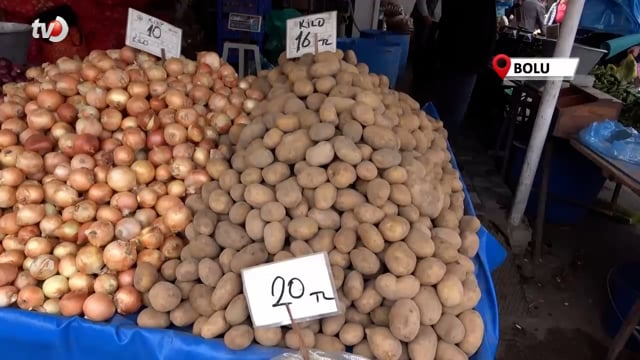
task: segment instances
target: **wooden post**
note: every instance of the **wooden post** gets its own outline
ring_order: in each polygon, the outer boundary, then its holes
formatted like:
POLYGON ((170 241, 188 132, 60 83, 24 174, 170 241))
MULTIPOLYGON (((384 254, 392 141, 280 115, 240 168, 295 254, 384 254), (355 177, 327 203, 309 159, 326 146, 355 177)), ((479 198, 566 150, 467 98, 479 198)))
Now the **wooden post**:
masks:
POLYGON ((640 298, 635 303, 630 311, 627 316, 621 328, 613 340, 606 358, 606 360, 616 360, 619 354, 625 346, 628 340, 635 330, 636 327, 640 321, 640 298))

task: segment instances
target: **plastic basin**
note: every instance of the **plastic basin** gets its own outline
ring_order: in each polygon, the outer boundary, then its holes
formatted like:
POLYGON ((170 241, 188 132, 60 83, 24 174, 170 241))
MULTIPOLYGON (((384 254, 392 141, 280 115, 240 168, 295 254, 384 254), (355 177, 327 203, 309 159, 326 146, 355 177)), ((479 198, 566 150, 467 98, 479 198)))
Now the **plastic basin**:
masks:
POLYGON ((402 74, 407 64, 409 51, 410 47, 411 35, 408 33, 393 32, 387 31, 369 29, 360 31, 360 37, 365 38, 370 38, 383 40, 392 42, 400 44, 401 48, 399 66, 398 70, 398 74, 402 74))
MULTIPOLYGON (((616 266, 610 272, 607 279, 607 290, 609 297, 609 306, 606 312, 604 322, 604 326, 607 333, 611 338, 615 337, 635 302, 640 298, 640 278, 637 276, 640 271, 640 263, 635 262, 616 266)), ((632 334, 626 344, 627 349, 634 352, 640 352, 640 327, 637 323, 636 328, 636 337, 632 334)))
POLYGON ((17 23, 4 22, 0 22, 0 57, 4 57, 16 64, 23 64, 27 63, 28 52, 32 36, 32 28, 30 25, 17 23))
POLYGON ((399 73, 399 67, 402 45, 398 43, 383 39, 365 38, 339 38, 336 47, 344 51, 349 50, 353 50, 356 54, 359 62, 367 64, 371 73, 386 75, 389 79, 390 87, 394 89, 399 73))

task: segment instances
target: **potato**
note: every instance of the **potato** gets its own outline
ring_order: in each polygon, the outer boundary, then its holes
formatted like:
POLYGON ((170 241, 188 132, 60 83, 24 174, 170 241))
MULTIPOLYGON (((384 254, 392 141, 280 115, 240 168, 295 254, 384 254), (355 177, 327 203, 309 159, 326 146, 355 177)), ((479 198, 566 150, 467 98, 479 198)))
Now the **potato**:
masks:
POLYGON ((281 342, 283 336, 282 333, 282 329, 279 327, 274 327, 270 328, 254 328, 254 335, 256 342, 262 345, 271 347, 276 346, 281 342))
POLYGON ((326 182, 328 178, 327 173, 324 168, 320 167, 312 166, 308 166, 301 171, 297 176, 296 179, 298 183, 302 188, 307 189, 314 189, 326 182))
POLYGON ((276 128, 273 128, 268 131, 265 134, 263 138, 263 144, 266 148, 271 150, 275 149, 282 139, 282 138, 284 134, 280 129, 276 128))
POLYGON ((190 301, 183 301, 181 304, 170 312, 170 320, 175 326, 182 327, 189 326, 193 324, 200 315, 193 307, 190 301))
POLYGON ((438 227, 434 227, 431 232, 432 238, 436 239, 437 238, 442 241, 451 245, 456 251, 460 248, 462 243, 461 236, 454 230, 448 228, 438 227))
POLYGON ((378 226, 380 232, 386 241, 395 242, 402 240, 406 238, 410 230, 410 226, 409 222, 405 219, 399 216, 395 215, 391 215, 385 217, 378 226))
POLYGON ((353 302, 354 306, 356 307, 357 311, 363 314, 368 314, 383 303, 383 298, 376 291, 373 284, 367 284, 363 292, 362 296, 353 302))
POLYGON ((237 294, 232 300, 225 311, 225 318, 228 324, 232 326, 242 324, 249 316, 249 312, 245 296, 242 294, 237 294))
POLYGON ((468 355, 470 356, 478 350, 482 343, 484 331, 484 323, 480 314, 474 310, 467 310, 459 315, 458 318, 464 327, 465 331, 464 338, 458 343, 458 347, 468 355))
POLYGON ((462 284, 458 278, 451 274, 445 274, 436 287, 439 298, 443 306, 447 307, 451 307, 459 305, 463 299, 463 293, 464 289, 462 284))
POLYGON ((212 315, 214 311, 213 310, 210 301, 213 290, 212 288, 206 285, 202 284, 195 284, 192 288, 189 294, 189 301, 193 307, 193 308, 199 315, 208 317, 212 315))
POLYGON ((199 261, 195 259, 190 259, 183 262, 177 266, 176 271, 176 280, 184 282, 193 281, 198 279, 198 265, 199 261))
MULTIPOLYGON (((330 140, 335 134, 336 127, 331 124, 327 123, 314 123, 309 129, 309 135, 311 140, 319 142, 330 140)), ((309 158, 307 156, 307 162, 309 162, 309 158)), ((331 151, 333 151, 333 147, 331 147, 331 151)))
POLYGON ((246 186, 243 184, 237 184, 233 186, 232 187, 229 193, 233 200, 237 202, 244 201, 244 193, 246 186))
POLYGON ((315 343, 315 334, 309 328, 303 328, 298 331, 292 329, 287 331, 285 335, 285 343, 287 347, 296 350, 300 349, 301 339, 307 349, 314 347, 315 343))
POLYGON ((308 109, 315 111, 317 111, 320 107, 326 98, 327 97, 325 94, 319 93, 313 93, 306 98, 306 105, 308 109))
POLYGON ((306 97, 310 95, 314 92, 314 87, 313 83, 309 80, 305 79, 302 79, 295 81, 293 85, 293 90, 296 95, 297 96, 302 98, 306 97))
MULTIPOLYGON (((349 112, 355 103, 354 99, 350 99, 347 93, 343 92, 341 96, 336 96, 335 92, 342 86, 336 86, 332 91, 328 98, 325 100, 325 104, 329 104, 333 106, 338 113, 349 112)), ((357 90, 349 87, 346 92, 354 92, 357 90)))
POLYGON ((439 340, 436 351, 435 360, 467 360, 468 358, 465 353, 461 350, 456 345, 452 345, 443 340, 439 340))
POLYGON ((400 299, 394 303, 389 313, 389 328, 392 334, 398 339, 405 342, 410 342, 416 337, 420 329, 420 312, 418 307, 415 302, 409 299, 400 299))
POLYGON ((336 74, 340 71, 340 61, 336 58, 326 58, 321 61, 314 64, 310 67, 309 72, 310 75, 315 78, 321 78, 327 76, 332 76, 336 74))
POLYGON ((170 324, 169 314, 165 312, 159 312, 151 308, 144 308, 140 313, 137 318, 137 326, 144 328, 169 328, 170 324))
POLYGON ((360 324, 366 327, 372 324, 369 314, 360 312, 354 307, 348 307, 345 313, 345 317, 347 322, 356 323, 360 324))
POLYGON ((359 164, 362 160, 362 156, 358 148, 353 140, 348 137, 344 136, 337 136, 333 138, 333 145, 336 156, 343 161, 353 166, 359 164))
POLYGON ((412 227, 404 241, 407 245, 414 253, 419 258, 424 258, 433 256, 435 250, 435 246, 433 240, 431 240, 430 235, 426 233, 422 230, 416 227, 412 227))
POLYGON ((226 332, 229 328, 229 324, 225 321, 225 311, 221 310, 213 313, 202 327, 201 330, 201 336, 206 339, 211 339, 219 336, 226 332))
MULTIPOLYGON (((337 210, 345 212, 352 210, 366 202, 366 198, 356 190, 352 189, 339 189, 337 193, 336 200, 334 206, 337 210)), ((354 218, 356 218, 355 215, 354 213, 354 218)))
POLYGON ((220 310, 224 309, 235 296, 242 292, 242 282, 239 274, 231 272, 224 274, 220 280, 212 293, 211 298, 212 305, 215 310, 220 310))
POLYGON ((210 209, 219 214, 228 214, 229 211, 233 203, 233 201, 226 191, 222 190, 214 190, 209 197, 208 205, 210 209))
POLYGON ((391 191, 391 187, 389 183, 383 179, 377 178, 372 180, 367 184, 366 191, 367 198, 370 203, 376 206, 381 207, 389 198, 391 191))
POLYGON ((199 235, 187 245, 190 249, 190 252, 194 258, 198 259, 205 258, 214 258, 218 256, 221 251, 220 247, 213 238, 207 235, 199 235))
POLYGON ((390 273, 386 273, 379 276, 375 279, 375 287, 377 292, 386 299, 389 300, 410 299, 416 296, 420 290, 420 283, 418 279, 411 275, 398 277, 390 273))
POLYGON ((459 224, 461 233, 462 232, 467 232, 476 233, 480 230, 481 224, 479 220, 474 216, 463 216, 460 220, 460 224, 459 224))
POLYGON ((165 281, 160 281, 153 285, 149 291, 149 300, 154 310, 161 312, 168 312, 176 308, 180 303, 182 299, 182 295, 180 289, 175 285, 165 281))
POLYGON ((479 238, 477 234, 469 232, 462 232, 461 237, 461 246, 459 250, 460 254, 470 258, 474 257, 477 253, 479 248, 479 238))
POLYGON ((383 251, 385 247, 385 242, 381 234, 375 226, 367 223, 363 223, 358 226, 357 230, 358 238, 362 241, 363 245, 373 252, 378 253, 383 251))
POLYGON ((363 136, 363 140, 375 150, 388 148, 389 149, 399 149, 399 142, 397 137, 395 133, 390 129, 377 125, 370 125, 365 128, 362 135, 363 136))
POLYGON ((272 189, 266 186, 259 184, 251 184, 245 187, 244 197, 245 201, 250 205, 255 208, 260 208, 266 204, 275 200, 275 195, 272 189))
POLYGON ((330 76, 326 76, 320 78, 315 81, 315 88, 318 93, 329 94, 333 88, 336 84, 336 80, 334 77, 330 76))
POLYGON ((402 159, 401 155, 398 151, 390 149, 381 149, 373 152, 371 156, 371 161, 380 169, 387 169, 396 166, 400 164, 402 159))
POLYGON ((349 186, 355 182, 357 178, 357 176, 355 168, 345 162, 339 161, 335 161, 329 165, 326 171, 329 180, 335 187, 339 189, 343 189, 349 186))
MULTIPOLYGON (((137 264, 134 275, 133 284, 137 291, 144 292, 142 293, 149 291, 154 284, 159 280, 159 275, 157 270, 154 266, 147 262, 142 262, 137 264)), ((169 279, 169 281, 174 281, 175 279, 174 277, 173 279, 169 279)), ((179 259, 175 261, 179 264, 179 259)))
POLYGON ((393 166, 383 171, 382 176, 386 180, 391 184, 398 184, 405 183, 408 178, 408 174, 406 169, 402 167, 398 166, 393 166))
POLYGON ((295 240, 291 242, 291 243, 288 250, 296 257, 300 257, 312 254, 313 250, 306 242, 302 240, 295 240))
POLYGON ((370 314, 371 321, 372 321, 374 325, 388 327, 389 325, 389 313, 391 308, 389 306, 385 306, 383 305, 373 310, 370 314))
POLYGON ((321 319, 321 330, 323 334, 329 336, 333 336, 337 335, 345 323, 345 316, 346 315, 342 314, 337 315, 321 319))
POLYGON ((447 270, 446 272, 453 275, 461 281, 461 282, 465 280, 467 274, 466 267, 458 262, 453 262, 455 263, 451 263, 447 264, 447 270))
MULTIPOLYGON (((323 166, 329 164, 333 160, 334 156, 334 151, 333 146, 330 142, 326 141, 321 141, 313 146, 307 149, 305 156, 306 161, 309 165, 314 166, 323 166)), ((322 123, 317 125, 323 125, 322 123)))
POLYGON ((368 359, 372 359, 375 357, 374 356, 367 340, 366 339, 361 342, 355 346, 353 348, 353 354, 358 355, 364 357, 368 359))
POLYGON ((289 235, 296 239, 301 240, 308 240, 315 236, 318 231, 318 225, 316 221, 310 218, 306 217, 300 217, 298 218, 292 219, 287 228, 289 235))
POLYGON ((366 276, 376 274, 380 269, 380 261, 376 255, 368 249, 364 247, 358 247, 349 253, 349 258, 354 269, 355 270, 366 276))
POLYGON ((345 296, 348 300, 354 301, 362 296, 364 289, 364 281, 362 276, 363 275, 356 271, 350 271, 346 276, 343 282, 342 288, 345 296))
POLYGON ((227 348, 234 350, 241 350, 246 348, 250 346, 253 341, 254 337, 253 329, 247 325, 237 325, 232 327, 225 333, 224 338, 224 342, 227 348))
POLYGON ((202 328, 208 319, 208 317, 204 316, 199 316, 194 323, 192 329, 192 334, 196 336, 201 336, 201 332, 202 328))
POLYGON ((215 287, 222 276, 223 275, 223 271, 219 264, 216 261, 209 258, 203 258, 198 264, 198 276, 200 280, 204 284, 210 287, 215 287))
POLYGON ((416 266, 417 259, 415 255, 404 242, 394 242, 385 250, 384 257, 384 261, 390 272, 397 276, 403 276, 412 274, 416 266))
MULTIPOLYGON (((160 271, 163 278, 168 281, 176 281, 176 276, 175 274, 177 266, 181 263, 179 259, 172 259, 165 262, 161 267, 160 271)), ((140 291, 144 292, 136 287, 140 286, 142 288, 150 287, 154 285, 157 279, 152 281, 148 278, 148 274, 144 276, 143 275, 139 275, 143 277, 138 281, 143 282, 136 286, 134 274, 134 287, 140 291)), ((136 272, 137 274, 137 269, 141 267, 141 264, 144 264, 146 262, 142 262, 136 265, 136 272)))
POLYGON ((456 344, 460 342, 464 339, 465 335, 465 328, 463 324, 456 316, 449 314, 444 313, 440 319, 433 327, 435 331, 441 339, 447 342, 452 344, 456 344))
POLYGON ((268 257, 268 253, 263 243, 254 243, 248 245, 244 248, 235 254, 232 259, 230 265, 231 271, 239 274, 243 269, 261 264, 267 262, 268 257))
MULTIPOLYGON (((244 185, 248 185, 254 183, 261 183, 263 179, 262 178, 262 168, 254 167, 253 168, 249 168, 243 171, 241 175, 240 176, 240 182, 244 185)), ((272 160, 269 164, 269 166, 272 162, 272 160)))
POLYGON ((443 311, 450 314, 457 315, 467 310, 474 308, 477 304, 481 297, 481 293, 476 280, 472 274, 468 274, 466 279, 462 282, 464 291, 462 301, 459 305, 451 307, 444 307, 443 311))
POLYGON ((413 274, 417 277, 422 285, 434 285, 441 281, 444 276, 446 272, 446 265, 440 260, 436 258, 425 258, 418 261, 415 270, 413 274))
POLYGON ((325 100, 321 106, 318 112, 321 121, 327 123, 334 125, 338 123, 338 113, 334 105, 326 100, 325 100))
POLYGON ((415 359, 434 360, 438 341, 437 335, 431 326, 421 326, 417 336, 408 345, 408 351, 410 359, 415 359))
POLYGON ((249 244, 251 240, 243 228, 238 225, 232 223, 228 221, 220 221, 216 227, 214 234, 214 238, 219 245, 224 248, 230 248, 235 250, 239 250, 249 244))
POLYGON ((368 203, 361 203, 354 208, 354 213, 356 217, 359 222, 364 223, 377 224, 384 219, 385 215, 384 211, 377 207, 368 203))
POLYGON ((287 251, 281 251, 274 255, 273 260, 275 262, 282 261, 294 258, 295 256, 291 253, 287 251))
POLYGON ((188 281, 184 282, 180 281, 176 281, 175 284, 179 289, 181 293, 181 299, 184 300, 188 299, 190 293, 192 289, 197 283, 194 281, 188 281))
MULTIPOLYGON (((271 150, 261 145, 253 149, 249 150, 245 158, 246 164, 252 168, 262 169, 274 162, 274 156, 271 150)), ((249 169, 244 169, 243 173, 247 171, 249 169)), ((239 183, 237 181, 231 185, 239 183)), ((230 189, 231 186, 229 186, 226 190, 230 189)), ((288 116, 293 116, 291 115, 285 115, 288 116)), ((294 126, 293 124, 289 126, 294 126)), ((298 119, 294 117, 296 120, 298 119)))
POLYGON ((401 184, 392 184, 389 199, 399 206, 410 206, 412 203, 411 193, 409 189, 405 185, 401 184))
POLYGON ((217 223, 217 216, 214 212, 209 209, 203 209, 198 211, 194 215, 193 222, 194 230, 200 234, 207 235, 212 235, 217 223))
POLYGON ((322 351, 329 352, 345 352, 345 347, 337 337, 328 336, 323 334, 315 334, 315 344, 314 348, 322 351))
POLYGON ((339 333, 339 338, 342 343, 347 346, 353 346, 361 342, 364 338, 364 328, 361 324, 355 323, 346 323, 342 328, 339 333))
POLYGON ((362 162, 356 166, 356 170, 357 176, 361 179, 366 181, 370 181, 376 178, 378 174, 378 170, 377 169, 373 163, 369 161, 364 161, 362 162))
POLYGON ((355 120, 365 126, 369 126, 374 124, 375 119, 374 112, 373 108, 369 105, 363 102, 356 101, 354 105, 351 108, 351 114, 355 120))
POLYGON ((334 249, 333 239, 335 235, 335 231, 330 229, 321 229, 314 237, 308 241, 309 246, 313 249, 314 252, 329 252, 334 249))
POLYGON ((230 271, 230 264, 233 257, 237 252, 236 250, 229 248, 225 248, 221 253, 218 259, 218 261, 224 273, 226 273, 230 271))
POLYGON ((456 214, 452 211, 448 209, 444 209, 437 217, 434 222, 437 227, 449 228, 457 230, 459 226, 458 221, 456 214))
MULTIPOLYGON (((275 222, 280 221, 284 219, 286 215, 286 210, 283 205, 275 201, 273 201, 264 205, 260 210, 260 218, 265 222, 275 222)), ((262 238, 262 236, 259 237, 262 238)))
POLYGON ((382 360, 395 360, 399 359, 402 353, 402 343, 394 337, 388 328, 382 327, 372 327, 365 330, 367 341, 375 358, 382 360))
POLYGON ((341 131, 343 135, 355 142, 359 142, 361 139, 363 131, 362 125, 356 121, 351 119, 346 114, 348 113, 343 113, 339 116, 341 120, 339 125, 341 131))
POLYGON ((268 166, 262 170, 262 175, 264 182, 270 185, 274 185, 278 184, 286 179, 290 177, 291 173, 288 165, 281 162, 277 162, 268 166))
POLYGON ((286 236, 286 231, 283 225, 279 222, 271 222, 265 226, 264 231, 264 244, 266 251, 270 254, 275 254, 283 249, 286 236))
POLYGON ((409 205, 407 206, 400 206, 399 209, 398 214, 401 216, 405 218, 412 223, 416 222, 419 218, 420 217, 420 213, 418 209, 413 205, 409 205))
POLYGON ((439 238, 434 238, 434 243, 435 247, 434 256, 442 261, 446 264, 456 262, 459 257, 459 254, 455 248, 450 244, 443 241, 439 238))
POLYGON ((307 131, 302 129, 284 135, 280 143, 275 149, 275 154, 278 161, 288 164, 295 164, 295 163, 303 160, 307 149, 313 145, 307 131))
POLYGON ((422 325, 433 325, 437 323, 441 317, 443 309, 436 291, 437 290, 430 286, 423 286, 418 293, 413 299, 420 310, 420 320, 422 325))
POLYGON ((280 183, 276 187, 276 200, 289 209, 294 208, 302 201, 302 191, 295 178, 292 177, 280 183))
MULTIPOLYGON (((265 125, 261 122, 253 122, 244 127, 241 132, 238 140, 237 144, 239 148, 246 148, 253 140, 258 139, 263 137, 267 130, 265 125)), ((224 169, 225 165, 222 163, 218 163, 216 167, 220 169, 214 173, 219 173, 219 171, 224 169)), ((217 180, 218 176, 212 176, 213 178, 217 180)))
POLYGON ((295 97, 290 97, 292 98, 287 99, 284 105, 283 113, 288 114, 295 114, 305 110, 307 108, 306 107, 305 103, 301 100, 295 97))

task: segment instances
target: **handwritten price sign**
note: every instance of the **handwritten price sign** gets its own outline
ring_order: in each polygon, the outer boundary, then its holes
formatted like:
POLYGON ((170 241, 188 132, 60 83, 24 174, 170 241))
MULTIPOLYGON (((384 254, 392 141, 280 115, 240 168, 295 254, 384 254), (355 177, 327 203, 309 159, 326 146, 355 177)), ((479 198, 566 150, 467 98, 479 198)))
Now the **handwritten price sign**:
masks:
POLYGON ((242 272, 244 291, 248 304, 252 320, 255 327, 290 325, 291 322, 286 307, 288 306, 294 319, 304 321, 338 314, 340 309, 334 285, 328 257, 326 253, 318 253, 302 257, 268 264, 245 269, 242 272))
POLYGON ((287 27, 286 44, 287 58, 296 58, 308 53, 313 54, 326 51, 336 51, 337 31, 337 11, 329 12, 294 18, 287 20, 287 27))
POLYGON ((173 57, 180 57, 181 53, 181 45, 182 31, 181 29, 161 20, 143 13, 129 7, 125 44, 130 46, 157 56, 164 56, 168 58, 173 57))

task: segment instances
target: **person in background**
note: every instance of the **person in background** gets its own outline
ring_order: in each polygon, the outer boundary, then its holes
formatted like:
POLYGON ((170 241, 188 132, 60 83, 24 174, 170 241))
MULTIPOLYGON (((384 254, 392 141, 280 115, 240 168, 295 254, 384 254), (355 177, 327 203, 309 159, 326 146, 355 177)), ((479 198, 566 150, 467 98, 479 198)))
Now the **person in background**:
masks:
POLYGON ((524 0, 521 5, 519 11, 518 21, 519 27, 523 28, 533 33, 538 31, 543 36, 545 32, 545 9, 544 0, 524 0))
POLYGON ((412 40, 412 69, 413 73, 412 92, 414 97, 423 104, 429 95, 430 81, 433 77, 434 70, 436 66, 436 42, 442 10, 441 0, 417 0, 413 9, 412 14, 414 25, 414 36, 412 40))
POLYGON ((547 13, 545 17, 545 24, 548 25, 557 24, 561 24, 565 15, 567 6, 567 0, 559 0, 554 2, 547 13))
POLYGON ((437 84, 433 91, 433 101, 452 142, 456 142, 468 107, 478 74, 491 66, 491 60, 496 38, 496 0, 474 0, 466 2, 463 6, 453 1, 443 1, 442 6, 442 15, 440 19, 437 43, 439 58, 437 71, 438 77, 437 84))

